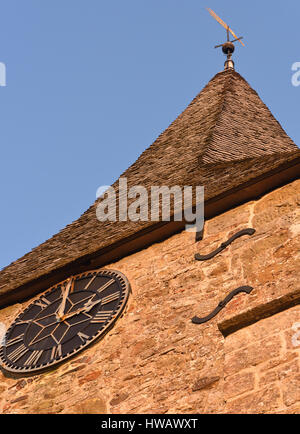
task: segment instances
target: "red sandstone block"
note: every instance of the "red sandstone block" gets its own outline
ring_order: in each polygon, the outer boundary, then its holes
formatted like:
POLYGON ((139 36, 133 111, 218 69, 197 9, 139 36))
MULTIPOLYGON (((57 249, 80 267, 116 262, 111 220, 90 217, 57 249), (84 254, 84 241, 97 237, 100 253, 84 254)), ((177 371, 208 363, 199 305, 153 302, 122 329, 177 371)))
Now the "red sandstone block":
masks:
POLYGON ((224 385, 224 398, 226 399, 235 397, 249 391, 253 390, 255 385, 255 376, 253 372, 247 372, 245 373, 239 374, 227 377, 226 377, 224 385))
POLYGON ((101 370, 99 371, 94 371, 84 377, 79 380, 79 384, 80 386, 88 382, 96 380, 101 374, 102 372, 101 370))
POLYGON ((289 407, 290 406, 300 401, 300 375, 297 375, 293 378, 288 378, 281 383, 282 384, 283 398, 284 404, 289 407))
POLYGON ((268 388, 262 389, 256 392, 253 392, 242 397, 237 398, 227 403, 224 410, 225 413, 242 414, 259 414, 269 412, 276 412, 276 410, 280 408, 280 391, 277 386, 273 386, 268 388))
POLYGON ((232 353, 225 357, 225 374, 230 375, 236 373, 243 369, 248 368, 255 366, 266 361, 270 359, 275 358, 280 356, 281 347, 281 343, 280 336, 273 336, 269 338, 251 345, 239 351, 232 353))

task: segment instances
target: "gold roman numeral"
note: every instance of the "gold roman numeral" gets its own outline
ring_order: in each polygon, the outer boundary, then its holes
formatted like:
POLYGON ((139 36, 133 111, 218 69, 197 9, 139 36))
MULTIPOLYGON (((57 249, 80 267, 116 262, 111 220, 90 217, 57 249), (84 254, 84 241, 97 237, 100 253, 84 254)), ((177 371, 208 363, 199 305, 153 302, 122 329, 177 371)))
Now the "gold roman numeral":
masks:
POLYGON ((39 351, 37 350, 33 352, 26 361, 25 364, 25 366, 33 365, 37 364, 38 361, 43 353, 43 351, 41 350, 39 351))
POLYGON ((98 312, 95 316, 91 321, 91 323, 105 323, 111 316, 113 312, 114 311, 101 311, 103 312, 98 312))
POLYGON ((36 301, 36 303, 35 304, 43 309, 52 303, 44 297, 43 296, 40 300, 36 301))
POLYGON ((102 305, 107 304, 118 299, 120 295, 119 291, 116 292, 103 298, 101 302, 102 305))
POLYGON ((84 290, 88 289, 88 288, 96 278, 98 276, 96 275, 94 276, 90 279, 88 283, 84 288, 84 290))
POLYGON ((7 344, 6 343, 6 347, 8 347, 15 344, 22 342, 23 342, 24 334, 22 334, 18 336, 13 339, 9 340, 7 344))
POLYGON ((114 279, 110 279, 110 280, 98 289, 97 292, 100 293, 102 292, 115 282, 115 280, 114 279))
POLYGON ((53 360, 57 358, 57 357, 61 357, 62 355, 62 348, 61 344, 57 345, 59 346, 53 347, 51 354, 51 360, 53 360))
POLYGON ((15 363, 16 362, 29 351, 28 350, 22 343, 22 345, 18 347, 8 356, 11 361, 15 363))
POLYGON ((81 340, 83 342, 84 342, 89 339, 89 336, 88 336, 81 332, 80 333, 79 331, 78 336, 81 340))

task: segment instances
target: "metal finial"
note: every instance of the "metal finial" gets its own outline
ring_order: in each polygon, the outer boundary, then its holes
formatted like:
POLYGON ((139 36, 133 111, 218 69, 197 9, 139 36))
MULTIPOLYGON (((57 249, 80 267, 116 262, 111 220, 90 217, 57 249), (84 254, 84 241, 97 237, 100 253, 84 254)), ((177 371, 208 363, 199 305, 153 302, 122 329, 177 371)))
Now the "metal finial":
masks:
POLYGON ((230 69, 234 69, 234 62, 232 59, 232 54, 234 53, 235 47, 234 42, 240 41, 239 42, 244 46, 246 45, 241 41, 244 37, 237 37, 235 33, 233 31, 215 12, 209 8, 208 9, 209 13, 226 29, 227 35, 227 40, 225 43, 215 46, 215 48, 219 48, 222 47, 223 54, 224 53, 227 57, 227 59, 225 63, 225 70, 230 69), (230 33, 234 36, 234 40, 230 41, 230 33))

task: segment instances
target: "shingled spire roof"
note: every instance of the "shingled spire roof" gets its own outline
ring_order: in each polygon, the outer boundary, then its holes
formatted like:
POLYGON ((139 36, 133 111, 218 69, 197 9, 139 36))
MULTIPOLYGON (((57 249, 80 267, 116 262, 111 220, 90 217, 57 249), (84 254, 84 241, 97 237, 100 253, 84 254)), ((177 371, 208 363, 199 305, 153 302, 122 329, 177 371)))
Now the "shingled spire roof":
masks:
MULTIPOLYGON (((149 189, 155 185, 205 185, 205 203, 210 203, 274 175, 299 164, 300 150, 287 135, 258 95, 240 75, 233 70, 226 70, 216 75, 184 111, 137 160, 122 176, 127 178, 129 187, 135 185, 142 185, 149 189)), ((115 257, 127 254, 135 248, 138 237, 153 231, 153 222, 110 222, 100 223, 96 217, 96 201, 80 218, 23 257, 2 270, 0 274, 0 304, 6 304, 46 288, 49 283, 55 283, 75 270, 79 271, 93 268, 95 264, 105 264, 114 257, 110 252, 116 252, 115 257), (129 250, 121 249, 126 243, 131 245, 129 250)), ((118 181, 113 185, 118 190, 118 181)))

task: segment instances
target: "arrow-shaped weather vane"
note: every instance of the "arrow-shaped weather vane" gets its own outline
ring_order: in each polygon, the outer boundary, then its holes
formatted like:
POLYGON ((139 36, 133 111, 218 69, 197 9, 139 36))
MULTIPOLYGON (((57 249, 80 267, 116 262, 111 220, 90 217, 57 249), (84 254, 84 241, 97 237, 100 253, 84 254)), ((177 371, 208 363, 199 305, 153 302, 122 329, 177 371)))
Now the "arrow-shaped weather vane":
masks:
POLYGON ((218 22, 226 29, 227 35, 227 40, 225 43, 215 46, 215 48, 219 48, 222 47, 222 49, 223 53, 227 55, 227 60, 225 63, 225 69, 234 69, 234 63, 231 57, 235 49, 234 42, 240 41, 239 42, 243 45, 241 46, 245 46, 245 45, 242 41, 243 37, 237 37, 236 35, 230 27, 211 9, 207 8, 208 11, 212 16, 218 22), (235 39, 231 41, 230 40, 230 32, 235 39))

